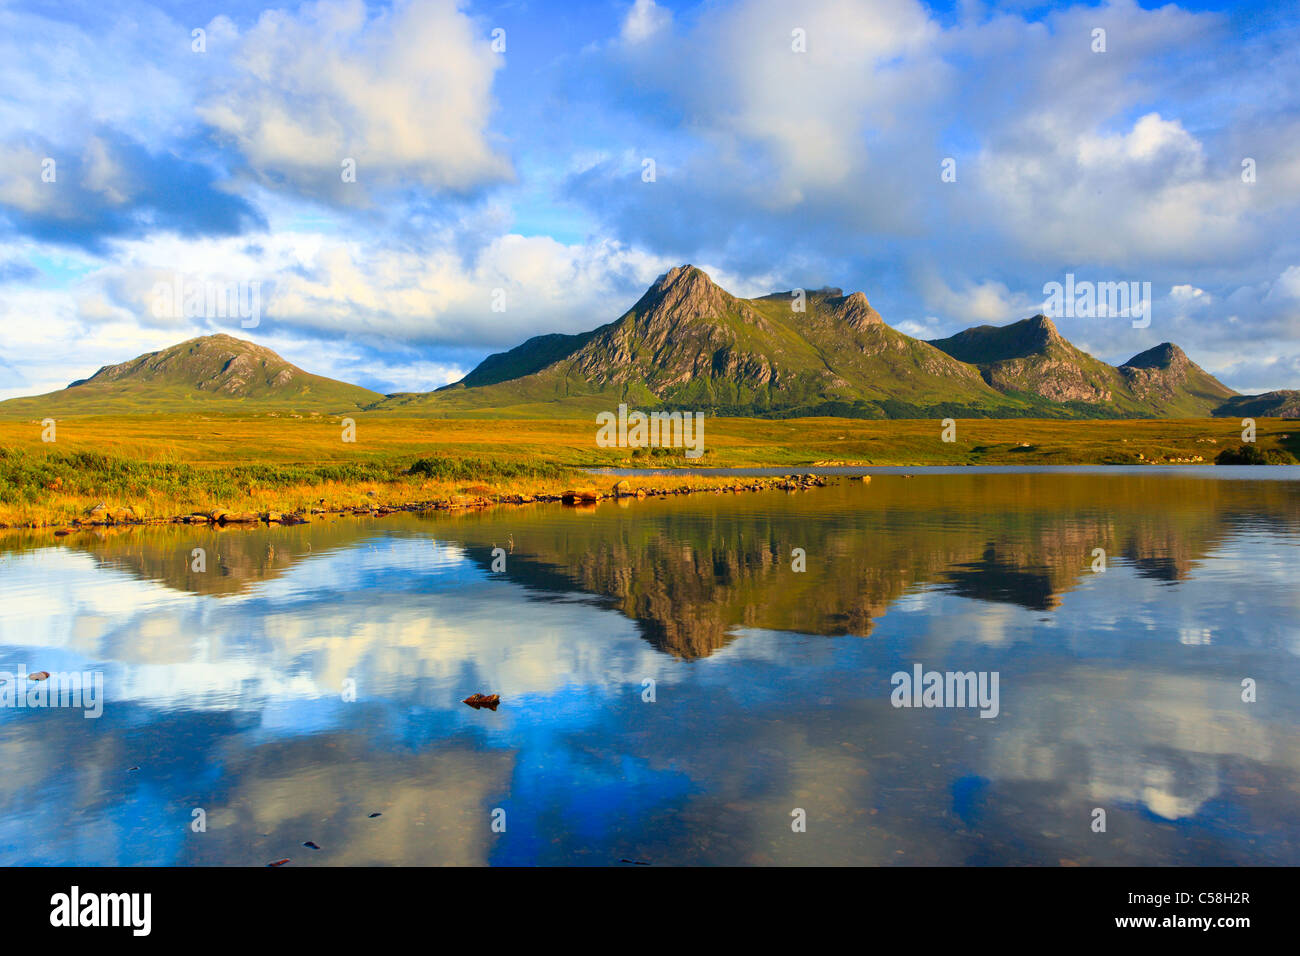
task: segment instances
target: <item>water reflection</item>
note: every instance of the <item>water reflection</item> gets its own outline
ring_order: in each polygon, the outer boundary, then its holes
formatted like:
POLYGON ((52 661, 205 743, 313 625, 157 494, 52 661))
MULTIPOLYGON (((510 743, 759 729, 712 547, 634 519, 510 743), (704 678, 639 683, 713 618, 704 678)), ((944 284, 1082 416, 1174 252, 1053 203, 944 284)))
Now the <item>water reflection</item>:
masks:
POLYGON ((0 786, 0 852, 5 863, 345 863, 723 862, 752 863, 1298 863, 1297 845, 1296 588, 1300 485, 1140 475, 964 474, 851 481, 803 494, 719 495, 605 504, 588 511, 551 507, 250 530, 140 529, 61 539, 8 539, 0 556, 0 663, 36 670, 104 670, 108 702, 99 721, 65 710, 0 712, 0 747, 12 772, 0 786), (889 705, 889 674, 921 661, 929 668, 1000 671, 1003 713, 994 721, 956 710, 896 710, 889 705), (472 711, 457 702, 476 690, 502 693, 500 711, 472 711), (1108 833, 1088 830, 1095 806, 1108 808, 1108 833), (808 833, 791 833, 791 808, 807 809, 808 833), (1240 701, 1242 678, 1259 681, 1258 703, 1240 701), (493 548, 508 550, 506 571, 491 572, 493 548), (792 549, 806 549, 807 572, 791 571, 792 549), (194 547, 208 552, 206 573, 191 570, 194 547), (505 810, 506 833, 491 830, 492 810, 505 810), (1107 571, 1093 573, 1094 548, 1106 550, 1107 571), (204 809, 207 832, 191 829, 194 809, 204 809))

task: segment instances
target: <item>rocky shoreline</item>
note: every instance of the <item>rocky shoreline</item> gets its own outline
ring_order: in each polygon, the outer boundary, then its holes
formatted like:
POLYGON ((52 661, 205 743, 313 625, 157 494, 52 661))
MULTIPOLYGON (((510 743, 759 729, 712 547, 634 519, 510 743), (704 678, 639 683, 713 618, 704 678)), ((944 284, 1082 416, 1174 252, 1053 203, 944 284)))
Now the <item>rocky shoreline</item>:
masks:
POLYGON ((453 495, 443 498, 395 503, 374 503, 368 506, 335 508, 320 507, 295 511, 234 511, 220 508, 167 517, 139 516, 129 507, 111 508, 101 502, 68 523, 0 524, 0 529, 49 530, 57 537, 101 528, 173 525, 204 525, 215 527, 291 526, 310 523, 315 518, 360 517, 382 518, 391 514, 470 510, 506 505, 517 506, 542 503, 560 503, 567 506, 592 506, 605 500, 657 498, 704 493, 723 494, 774 490, 799 491, 827 485, 826 478, 815 474, 792 474, 778 477, 750 478, 716 486, 635 487, 626 479, 621 479, 605 492, 593 487, 574 488, 558 493, 453 495))

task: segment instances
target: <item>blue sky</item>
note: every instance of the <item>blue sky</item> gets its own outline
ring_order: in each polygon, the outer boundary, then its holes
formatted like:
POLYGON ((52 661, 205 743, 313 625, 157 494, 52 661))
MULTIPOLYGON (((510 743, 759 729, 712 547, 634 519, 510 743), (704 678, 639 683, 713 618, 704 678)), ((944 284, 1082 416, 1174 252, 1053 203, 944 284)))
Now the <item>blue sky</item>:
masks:
POLYGON ((544 332, 585 330, 618 317, 656 276, 691 261, 738 295, 828 284, 863 291, 890 324, 918 337, 942 336, 976 323, 1006 324, 1039 310, 1045 283, 1077 279, 1151 282, 1154 302, 1148 329, 1118 318, 1062 319, 1062 332, 1095 355, 1115 363, 1168 339, 1240 391, 1300 386, 1300 11, 1295 4, 977 3, 906 0, 563 3, 341 0, 275 7, 243 2, 0 3, 0 398, 55 389, 106 364, 216 330, 256 339, 306 368, 387 391, 429 389, 456 379, 485 355, 544 332), (159 281, 260 284, 262 307, 257 329, 223 316, 160 318, 151 307, 159 281), (955 160, 956 182, 941 182, 941 163, 955 160), (343 182, 344 161, 355 162, 356 182, 343 182))

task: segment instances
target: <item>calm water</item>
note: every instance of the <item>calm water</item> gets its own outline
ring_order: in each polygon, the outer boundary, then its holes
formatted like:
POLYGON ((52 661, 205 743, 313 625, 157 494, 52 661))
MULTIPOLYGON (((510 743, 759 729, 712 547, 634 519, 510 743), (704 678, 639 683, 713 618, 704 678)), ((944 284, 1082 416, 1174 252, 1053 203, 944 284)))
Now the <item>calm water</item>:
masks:
POLYGON ((0 863, 9 864, 411 864, 1049 864, 1300 864, 1300 483, 1284 473, 1226 469, 1177 473, 932 473, 918 469, 804 492, 719 495, 437 516, 335 521, 275 530, 139 529, 115 534, 0 539, 0 671, 103 672, 103 716, 89 720, 77 708, 0 708, 0 863), (999 715, 987 720, 972 708, 894 708, 890 675, 914 668, 998 673, 999 715), (474 711, 459 701, 475 691, 501 693, 501 709, 474 711), (191 570, 193 548, 207 550, 207 571, 191 570), (1094 807, 1106 810, 1106 833, 1092 833, 1094 807), (791 571, 793 548, 806 550, 806 572, 791 571), (492 572, 493 547, 506 550, 506 570, 492 572), (1245 678, 1256 681, 1257 701, 1242 702, 1245 678), (1091 571, 1097 547, 1107 552, 1105 573, 1091 571), (792 832, 794 810, 806 814, 806 832, 792 832))

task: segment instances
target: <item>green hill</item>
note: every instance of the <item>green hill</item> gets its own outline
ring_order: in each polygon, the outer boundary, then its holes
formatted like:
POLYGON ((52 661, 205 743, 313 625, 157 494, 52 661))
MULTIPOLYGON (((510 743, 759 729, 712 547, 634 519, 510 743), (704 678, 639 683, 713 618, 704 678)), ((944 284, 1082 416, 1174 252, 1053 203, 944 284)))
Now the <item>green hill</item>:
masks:
POLYGON ((360 409, 384 398, 377 392, 303 371, 267 348, 228 335, 218 334, 193 339, 116 365, 105 366, 89 378, 72 383, 68 388, 38 396, 15 399, 0 403, 0 416, 9 417, 200 411, 298 411, 339 412, 360 409))

